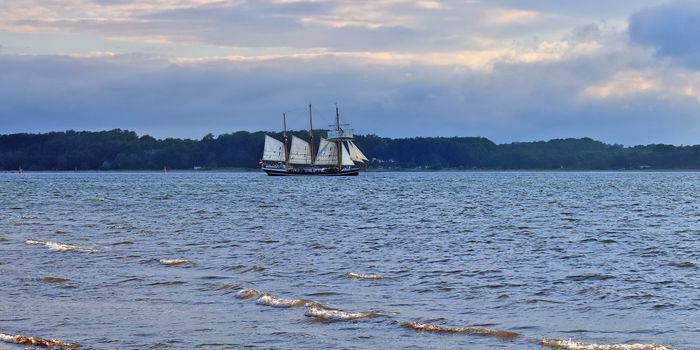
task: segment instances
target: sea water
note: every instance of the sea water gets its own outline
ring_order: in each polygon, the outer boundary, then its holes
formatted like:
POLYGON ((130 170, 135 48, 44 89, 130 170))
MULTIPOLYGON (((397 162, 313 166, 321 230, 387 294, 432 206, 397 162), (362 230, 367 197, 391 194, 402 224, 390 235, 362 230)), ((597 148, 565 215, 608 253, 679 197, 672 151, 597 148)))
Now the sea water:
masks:
MULTIPOLYGON (((261 173, 156 173, 0 173, 0 334, 54 338, 90 349, 234 349, 242 347, 292 349, 329 348, 362 349, 539 349, 554 346, 570 349, 700 349, 700 173, 658 172, 475 172, 363 173, 358 177, 268 177, 261 173)), ((23 346, 0 342, 0 348, 19 349, 23 346)))

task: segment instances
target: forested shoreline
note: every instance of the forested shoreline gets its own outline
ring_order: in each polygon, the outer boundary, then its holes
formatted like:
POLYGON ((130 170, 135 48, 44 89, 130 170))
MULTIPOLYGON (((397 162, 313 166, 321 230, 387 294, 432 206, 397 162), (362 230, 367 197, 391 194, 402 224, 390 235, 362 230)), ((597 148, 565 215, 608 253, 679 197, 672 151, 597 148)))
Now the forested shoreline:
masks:
MULTIPOLYGON (((678 146, 657 144, 628 147, 607 144, 588 138, 497 144, 483 137, 425 137, 392 139, 373 135, 355 135, 355 142, 370 159, 369 168, 384 169, 515 169, 624 170, 646 169, 669 170, 700 169, 700 146, 678 146)), ((31 134, 27 133, 0 135, 0 170, 16 170, 20 168, 31 171, 52 170, 129 170, 194 169, 256 168, 262 152, 265 132, 252 132, 242 131, 215 136, 210 134, 199 140, 170 138, 156 139, 147 135, 140 136, 132 131, 115 129, 107 131, 72 131, 31 134)), ((326 135, 324 131, 316 131, 315 141, 326 135)), ((307 138, 307 132, 291 132, 302 138, 307 138)), ((281 133, 267 133, 281 140, 281 133)))

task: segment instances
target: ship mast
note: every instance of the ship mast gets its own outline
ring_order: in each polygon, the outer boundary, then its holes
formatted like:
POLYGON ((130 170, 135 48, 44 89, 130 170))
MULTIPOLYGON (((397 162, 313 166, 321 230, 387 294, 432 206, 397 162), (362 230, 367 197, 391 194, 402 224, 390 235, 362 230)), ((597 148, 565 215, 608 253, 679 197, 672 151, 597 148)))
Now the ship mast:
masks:
MULTIPOLYGON (((342 143, 343 142, 338 139, 335 140, 337 152, 337 163, 338 169, 342 169, 342 152, 341 147, 343 147, 342 143)), ((340 130, 339 116, 339 112, 337 102, 336 104, 336 131, 340 130)))
POLYGON ((289 166, 289 162, 288 145, 288 140, 286 124, 286 113, 283 113, 284 133, 284 150, 285 162, 285 166, 289 166))
POLYGON ((309 104, 309 127, 310 125, 309 132, 310 153, 311 164, 313 167, 314 163, 314 148, 313 133, 312 112, 312 106, 313 105, 309 104))

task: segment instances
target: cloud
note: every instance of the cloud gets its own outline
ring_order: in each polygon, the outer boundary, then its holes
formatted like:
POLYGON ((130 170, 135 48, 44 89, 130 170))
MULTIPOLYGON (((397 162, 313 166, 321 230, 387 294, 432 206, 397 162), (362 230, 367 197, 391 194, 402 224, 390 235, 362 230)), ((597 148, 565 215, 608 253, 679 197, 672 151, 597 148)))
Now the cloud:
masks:
POLYGON ((601 84, 595 84, 586 88, 583 92, 583 96, 602 99, 606 99, 616 97, 622 97, 650 92, 657 91, 661 88, 661 84, 655 79, 650 77, 646 74, 639 72, 631 71, 617 72, 612 79, 601 84))
POLYGON ((632 15, 629 20, 629 35, 632 42, 656 48, 660 54, 669 57, 689 66, 700 67, 700 18, 700 3, 696 1, 675 1, 670 3, 644 9, 632 15))
POLYGON ((606 81, 594 84, 584 89, 581 97, 606 100, 613 99, 629 99, 630 97, 660 99, 676 102, 695 102, 700 103, 700 72, 674 69, 666 67, 666 69, 641 71, 635 70, 627 70, 616 73, 613 77, 606 81))
POLYGON ((517 23, 525 23, 535 21, 541 17, 539 13, 533 11, 517 10, 513 10, 500 9, 491 11, 491 14, 487 17, 486 22, 489 23, 501 25, 517 23))
POLYGON ((23 6, 10 5, 4 18, 0 20, 0 27, 13 32, 69 31, 83 33, 92 33, 105 37, 140 40, 147 38, 165 39, 173 43, 194 43, 232 47, 264 48, 323 49, 338 51, 366 51, 379 50, 416 52, 479 49, 474 45, 479 37, 503 37, 541 34, 540 23, 545 20, 537 11, 512 9, 482 2, 392 0, 359 2, 345 1, 277 1, 269 0, 247 1, 186 1, 164 0, 148 3, 124 0, 103 2, 75 2, 68 11, 54 3, 37 6, 23 6))
MULTIPOLYGON (((133 0, 103 0, 97 1, 69 0, 58 2, 44 2, 37 0, 16 0, 0 6, 4 14, 0 21, 0 29, 13 33, 22 32, 30 33, 49 32, 92 34, 104 40, 117 39, 126 43, 146 43, 224 46, 237 51, 246 48, 270 51, 272 47, 278 51, 317 49, 337 51, 389 51, 397 53, 418 52, 492 50, 480 46, 485 40, 501 41, 500 47, 505 43, 530 39, 553 40, 580 20, 573 16, 583 13, 606 17, 656 0, 620 0, 612 4, 608 1, 592 0, 585 3, 500 0, 496 2, 451 0, 440 1, 382 0, 370 1, 290 0, 159 0, 146 2, 133 0)), ((93 51, 111 50, 111 47, 94 47, 93 51)), ((71 45, 68 41, 63 52, 70 52, 71 45)))
MULTIPOLYGON (((486 136, 498 142, 589 136, 607 141, 631 144, 655 142, 692 143, 700 127, 700 121, 689 117, 698 107, 697 91, 691 89, 698 77, 672 67, 666 69, 665 74, 687 75, 673 96, 686 93, 686 99, 658 93, 673 84, 673 78, 660 81, 651 69, 636 71, 629 68, 630 61, 653 66, 653 56, 647 51, 628 50, 619 42, 590 51, 556 54, 556 59, 528 60, 499 53, 500 58, 490 61, 491 69, 474 69, 468 65, 442 64, 416 59, 377 58, 372 51, 366 55, 327 53, 257 57, 168 58, 98 52, 85 56, 27 55, 0 55, 0 63, 7 71, 0 82, 0 114, 5 132, 86 129, 127 128, 161 137, 173 136, 199 138, 210 132, 215 134, 240 130, 278 130, 281 112, 288 112, 290 128, 301 129, 306 127, 305 105, 312 102, 317 110, 317 126, 332 122, 334 101, 340 103, 342 119, 353 124, 357 132, 396 137, 419 136, 486 136), (645 78, 651 85, 646 91, 636 92, 635 86, 644 86, 645 78)), ((587 28, 585 36, 577 29, 555 46, 554 52, 577 47, 583 43, 602 42, 613 36, 604 30, 587 28)), ((533 49, 548 51, 550 44, 537 44, 533 49)))
POLYGON ((697 43, 680 44, 691 39, 669 28, 679 16, 693 16, 696 6, 689 2, 675 2, 638 11, 640 6, 654 5, 661 0, 594 0, 584 3, 509 0, 489 1, 425 1, 391 0, 364 1, 296 0, 160 0, 154 1, 116 0, 45 2, 34 0, 20 0, 1 5, 0 41, 14 49, 0 51, 0 117, 4 132, 79 129, 127 128, 160 136, 195 137, 239 130, 277 130, 281 112, 289 112, 291 128, 306 127, 305 104, 315 103, 320 126, 332 120, 334 102, 340 102, 342 117, 353 124, 358 132, 390 136, 481 135, 499 142, 586 136, 627 144, 656 142, 694 143, 700 128, 698 117, 700 77, 693 66, 697 43))

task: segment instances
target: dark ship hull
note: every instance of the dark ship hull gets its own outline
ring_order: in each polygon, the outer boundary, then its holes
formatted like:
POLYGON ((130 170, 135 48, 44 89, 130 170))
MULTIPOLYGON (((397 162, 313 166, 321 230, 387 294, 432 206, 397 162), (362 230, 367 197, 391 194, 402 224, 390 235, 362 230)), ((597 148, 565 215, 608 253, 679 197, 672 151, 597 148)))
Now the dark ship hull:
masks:
POLYGON ((290 168, 268 167, 262 167, 262 170, 266 172, 270 176, 355 176, 359 175, 359 168, 355 167, 339 169, 337 168, 290 168))

